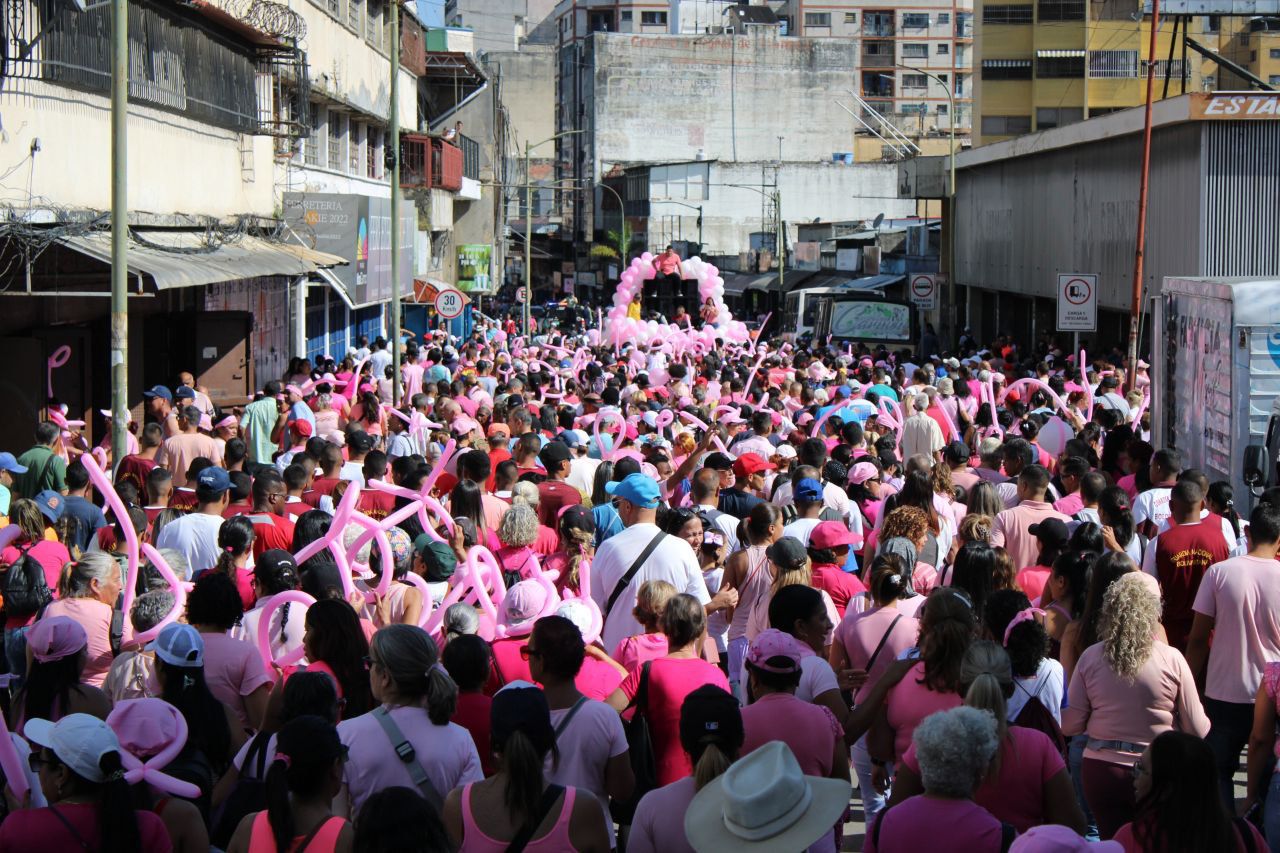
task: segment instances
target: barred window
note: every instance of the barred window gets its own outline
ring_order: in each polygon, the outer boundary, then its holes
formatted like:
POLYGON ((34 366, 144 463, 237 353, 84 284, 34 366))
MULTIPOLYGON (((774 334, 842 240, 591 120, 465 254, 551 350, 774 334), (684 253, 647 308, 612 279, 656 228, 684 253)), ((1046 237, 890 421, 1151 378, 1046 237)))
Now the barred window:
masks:
POLYGON ((983 24, 1030 24, 1033 20, 1032 7, 1028 5, 985 5, 983 9, 983 24))
POLYGON ((1092 78, 1129 78, 1138 76, 1138 50, 1099 50, 1089 52, 1089 59, 1088 76, 1092 78))
POLYGON ((987 136, 1010 136, 1028 133, 1031 129, 1031 116, 983 116, 982 121, 982 135, 987 136))
POLYGON ((989 59, 982 62, 982 79, 987 80, 1030 80, 1032 76, 1032 60, 1010 59, 989 59))

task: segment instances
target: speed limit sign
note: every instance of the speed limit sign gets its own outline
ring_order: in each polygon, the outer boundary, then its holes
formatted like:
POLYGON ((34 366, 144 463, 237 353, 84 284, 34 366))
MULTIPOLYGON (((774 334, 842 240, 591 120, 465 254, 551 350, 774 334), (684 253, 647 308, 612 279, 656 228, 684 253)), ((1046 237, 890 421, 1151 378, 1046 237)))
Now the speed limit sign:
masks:
POLYGON ((457 318, 463 313, 464 307, 463 295, 459 290, 447 289, 439 292, 434 303, 436 311, 442 318, 449 319, 457 318))

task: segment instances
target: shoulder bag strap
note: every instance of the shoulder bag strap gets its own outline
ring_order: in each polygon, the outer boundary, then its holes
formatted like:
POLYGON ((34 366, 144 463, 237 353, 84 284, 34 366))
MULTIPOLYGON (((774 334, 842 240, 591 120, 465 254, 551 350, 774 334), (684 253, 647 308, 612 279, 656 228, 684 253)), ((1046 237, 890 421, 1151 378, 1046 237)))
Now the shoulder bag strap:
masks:
POLYGON ((646 661, 642 666, 640 679, 635 693, 625 710, 636 708, 638 713, 643 713, 647 702, 647 695, 652 661, 646 661))
POLYGON ((554 727, 554 734, 557 740, 572 719, 584 704, 589 700, 585 695, 579 698, 562 719, 559 724, 554 727))
POLYGON ((607 619, 615 603, 648 558, 667 534, 660 530, 653 538, 624 575, 620 578, 608 599, 603 612, 605 618, 607 619))
POLYGON ((267 732, 260 732, 255 736, 245 757, 244 766, 248 766, 256 757, 255 779, 265 781, 266 767, 266 747, 271 735, 267 732))
POLYGON ((443 799, 431 781, 425 769, 416 757, 416 751, 384 707, 380 707, 373 712, 373 717, 379 724, 398 757, 405 765, 413 782, 439 814, 443 805, 443 799))
POLYGON ((548 783, 544 791, 536 812, 526 822, 505 849, 507 853, 521 853, 526 847, 534 834, 558 798, 565 792, 565 787, 548 783))
POLYGON ((75 839, 83 850, 90 851, 94 849, 89 843, 66 817, 58 810, 56 806, 50 805, 49 810, 64 826, 75 839))
MULTIPOLYGON (((900 612, 894 619, 884 633, 868 660, 865 670, 869 673, 895 627, 904 616, 900 612)), ((856 702, 857 695, 861 688, 860 688, 853 693, 853 698, 856 702)))
POLYGON ((300 843, 294 850, 294 853, 304 853, 310 844, 320 832, 334 820, 339 820, 345 822, 345 820, 337 816, 331 816, 326 818, 316 825, 312 830, 300 843))

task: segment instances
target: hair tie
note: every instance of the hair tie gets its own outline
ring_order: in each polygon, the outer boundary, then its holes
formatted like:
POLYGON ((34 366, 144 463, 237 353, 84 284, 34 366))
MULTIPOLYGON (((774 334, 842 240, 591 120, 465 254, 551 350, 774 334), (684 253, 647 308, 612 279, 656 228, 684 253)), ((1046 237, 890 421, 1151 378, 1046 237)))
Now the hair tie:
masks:
POLYGON ((427 672, 428 677, 433 672, 438 672, 446 678, 451 678, 446 668, 438 661, 432 665, 427 672))
POLYGON ((277 762, 283 764, 287 769, 291 769, 292 758, 287 754, 277 751, 273 763, 277 762))
POLYGON ((1005 630, 1002 645, 1007 648, 1012 630, 1018 625, 1024 622, 1030 621, 1034 621, 1037 616, 1045 616, 1045 611, 1039 608, 1029 607, 1017 613, 1009 623, 1005 630))

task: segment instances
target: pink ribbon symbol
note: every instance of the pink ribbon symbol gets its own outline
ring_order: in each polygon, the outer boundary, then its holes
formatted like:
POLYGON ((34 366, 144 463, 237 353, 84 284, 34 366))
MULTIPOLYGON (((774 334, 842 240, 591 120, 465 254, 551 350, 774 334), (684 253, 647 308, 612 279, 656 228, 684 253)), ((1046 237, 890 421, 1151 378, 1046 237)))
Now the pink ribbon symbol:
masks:
POLYGON ((52 381, 53 370, 63 366, 69 361, 72 351, 70 345, 63 345, 56 349, 49 357, 47 361, 47 396, 51 398, 54 396, 52 381))

